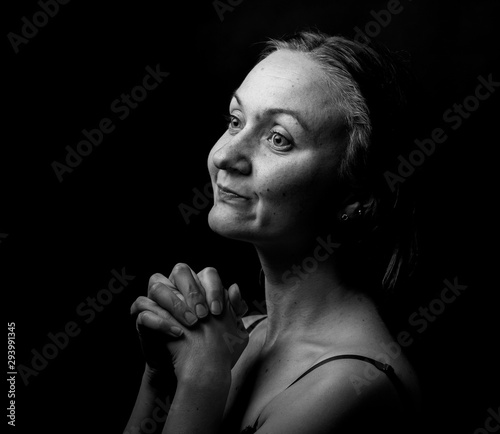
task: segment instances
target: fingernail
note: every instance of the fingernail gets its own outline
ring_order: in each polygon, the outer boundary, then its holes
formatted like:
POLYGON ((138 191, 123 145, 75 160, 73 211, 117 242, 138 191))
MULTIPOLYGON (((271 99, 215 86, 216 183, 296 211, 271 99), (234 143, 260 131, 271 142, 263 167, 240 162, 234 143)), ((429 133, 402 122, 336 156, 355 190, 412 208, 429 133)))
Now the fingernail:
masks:
POLYGON ((197 318, 192 312, 188 311, 185 314, 185 318, 188 324, 190 325, 194 324, 197 320, 197 318))
POLYGON ((182 329, 176 326, 172 326, 174 327, 171 327, 170 331, 173 335, 178 336, 182 335, 183 333, 182 329))
POLYGON ((197 316, 200 317, 204 317, 209 314, 206 308, 203 304, 199 303, 200 304, 197 304, 195 308, 197 316))
POLYGON ((211 304, 211 312, 214 314, 220 314, 222 310, 222 307, 220 301, 216 300, 213 300, 211 304))

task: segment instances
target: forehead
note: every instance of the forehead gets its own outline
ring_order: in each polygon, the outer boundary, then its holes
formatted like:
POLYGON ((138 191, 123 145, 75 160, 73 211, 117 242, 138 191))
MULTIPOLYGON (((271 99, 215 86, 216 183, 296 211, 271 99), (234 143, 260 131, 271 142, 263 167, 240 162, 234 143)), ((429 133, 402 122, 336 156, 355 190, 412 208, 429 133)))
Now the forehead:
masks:
POLYGON ((236 92, 243 104, 253 110, 259 111, 277 107, 299 112, 313 128, 320 129, 327 120, 331 126, 333 120, 338 117, 338 112, 334 94, 332 88, 328 83, 326 75, 318 63, 304 53, 286 50, 279 50, 272 53, 260 62, 252 69, 236 92))

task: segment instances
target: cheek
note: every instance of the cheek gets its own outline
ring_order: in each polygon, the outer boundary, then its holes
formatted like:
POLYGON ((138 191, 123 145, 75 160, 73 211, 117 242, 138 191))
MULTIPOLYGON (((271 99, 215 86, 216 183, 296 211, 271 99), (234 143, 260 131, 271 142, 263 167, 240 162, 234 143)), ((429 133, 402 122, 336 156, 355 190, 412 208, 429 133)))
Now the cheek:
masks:
POLYGON ((258 192, 267 211, 276 214, 286 215, 287 219, 293 216, 299 217, 309 213, 315 213, 317 208, 324 200, 326 193, 326 180, 321 179, 314 169, 306 170, 307 165, 295 165, 291 167, 276 168, 262 177, 262 181, 259 185, 258 192))

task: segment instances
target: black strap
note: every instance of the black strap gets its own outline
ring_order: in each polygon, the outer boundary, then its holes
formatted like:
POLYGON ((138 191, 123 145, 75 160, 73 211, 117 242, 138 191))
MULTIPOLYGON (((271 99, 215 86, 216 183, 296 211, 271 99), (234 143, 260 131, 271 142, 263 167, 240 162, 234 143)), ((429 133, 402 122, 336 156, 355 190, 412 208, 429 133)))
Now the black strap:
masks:
POLYGON ((252 434, 256 432, 257 429, 258 417, 254 425, 255 426, 248 426, 239 434, 252 434))
POLYGON ((258 319, 255 321, 246 329, 248 333, 249 333, 254 330, 256 326, 263 320, 267 318, 267 315, 263 317, 258 319))
MULTIPOLYGON (((336 360, 343 359, 354 359, 363 361, 371 364, 381 371, 384 372, 395 387, 405 406, 408 410, 411 401, 407 391, 399 377, 395 373, 394 368, 390 365, 368 357, 354 354, 345 354, 330 357, 314 365, 302 374, 285 389, 286 390, 305 376, 312 371, 326 363, 336 360)), ((249 434, 254 433, 257 429, 260 413, 253 426, 247 426, 240 434, 249 434)), ((249 332, 255 328, 257 324, 268 317, 266 316, 257 320, 249 326, 248 330, 249 332)))
POLYGON ((392 382, 405 406, 409 406, 411 402, 408 392, 400 379, 396 374, 393 367, 390 365, 365 356, 353 354, 343 354, 345 355, 332 356, 318 363, 310 368, 301 375, 286 388, 288 388, 304 377, 306 375, 323 364, 336 360, 343 359, 354 359, 363 361, 371 364, 381 371, 386 374, 390 381, 392 382))
MULTIPOLYGON (((384 372, 395 386, 401 396, 405 398, 406 390, 403 384, 399 378, 395 373, 393 367, 387 364, 368 357, 354 354, 344 354, 330 357, 318 363, 310 368, 302 374, 286 388, 288 388, 297 382, 313 370, 331 361, 342 359, 354 359, 367 362, 371 364, 381 371, 384 372)), ((253 322, 246 330, 250 333, 262 321, 267 318, 267 315, 260 318, 253 322)))
POLYGON ((286 388, 291 386, 301 379, 306 375, 317 368, 324 364, 334 360, 345 359, 352 359, 361 360, 370 363, 376 367, 376 368, 385 373, 391 378, 392 374, 396 378, 393 367, 392 366, 364 356, 352 354, 347 354, 343 355, 339 355, 330 357, 318 363, 310 368, 301 375, 293 382, 286 388))

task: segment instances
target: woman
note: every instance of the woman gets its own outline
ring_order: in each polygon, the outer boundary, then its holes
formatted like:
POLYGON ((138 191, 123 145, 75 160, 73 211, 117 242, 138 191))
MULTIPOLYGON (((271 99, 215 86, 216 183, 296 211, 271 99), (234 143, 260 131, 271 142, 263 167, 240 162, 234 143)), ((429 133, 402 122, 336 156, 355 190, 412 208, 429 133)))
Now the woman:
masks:
POLYGON ((226 292, 215 269, 207 268, 197 274, 185 264, 177 264, 168 277, 158 274, 151 277, 147 297, 139 297, 132 307, 147 362, 139 395, 125 432, 151 432, 155 428, 143 422, 154 414, 157 398, 165 399, 175 371, 175 395, 162 431, 169 433, 339 433, 372 431, 408 432, 413 422, 409 418, 418 406, 418 386, 414 372, 407 359, 388 350, 395 343, 378 309, 383 289, 393 288, 412 260, 411 232, 404 232, 405 204, 400 185, 387 182, 388 166, 401 151, 405 130, 401 74, 388 53, 339 37, 333 37, 317 32, 303 32, 287 40, 271 42, 260 60, 231 97, 227 130, 209 153, 208 166, 215 194, 208 221, 212 230, 224 236, 254 244, 264 273, 267 314, 242 317, 247 310, 235 283, 226 292))

